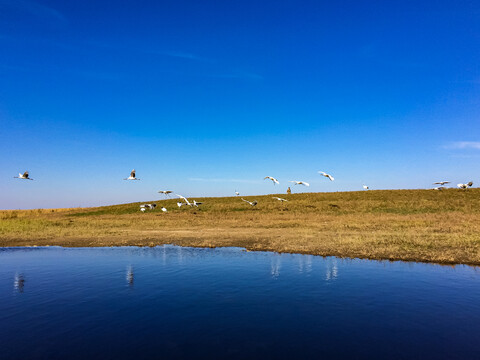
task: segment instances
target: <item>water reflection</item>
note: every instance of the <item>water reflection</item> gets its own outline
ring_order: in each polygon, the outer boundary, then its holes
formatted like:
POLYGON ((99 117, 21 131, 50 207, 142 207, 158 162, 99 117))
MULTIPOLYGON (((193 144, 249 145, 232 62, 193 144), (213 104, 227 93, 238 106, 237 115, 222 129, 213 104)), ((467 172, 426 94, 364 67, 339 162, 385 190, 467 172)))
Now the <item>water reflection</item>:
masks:
POLYGON ((271 265, 271 274, 272 278, 278 278, 280 274, 281 262, 281 255, 279 254, 274 254, 273 256, 272 254, 271 265))
POLYGON ((128 267, 127 265, 126 279, 127 283, 129 286, 133 286, 134 282, 134 275, 133 268, 130 264, 128 267))
POLYGON ((312 262, 313 256, 311 255, 301 255, 299 256, 298 257, 298 269, 299 273, 310 273, 312 270, 312 262))
POLYGON ((336 258, 329 258, 331 259, 327 260, 326 265, 327 269, 326 270, 325 280, 328 281, 336 279, 338 275, 338 271, 337 260, 336 258))
POLYGON ((24 287, 25 279, 23 274, 16 273, 14 277, 14 289, 20 293, 23 293, 24 289, 24 287))
POLYGON ((279 358, 316 358, 320 353, 325 358, 381 358, 395 350, 393 358, 478 358, 480 323, 480 278, 477 269, 461 266, 454 268, 427 265, 340 259, 329 257, 244 251, 240 249, 199 249, 164 246, 152 248, 16 249, 0 250, 0 328, 1 358, 10 359, 48 358, 93 359, 138 357, 157 358, 160 350, 163 358, 235 358, 252 359, 279 358), (27 274, 30 280, 27 294, 17 294, 23 291, 27 274))

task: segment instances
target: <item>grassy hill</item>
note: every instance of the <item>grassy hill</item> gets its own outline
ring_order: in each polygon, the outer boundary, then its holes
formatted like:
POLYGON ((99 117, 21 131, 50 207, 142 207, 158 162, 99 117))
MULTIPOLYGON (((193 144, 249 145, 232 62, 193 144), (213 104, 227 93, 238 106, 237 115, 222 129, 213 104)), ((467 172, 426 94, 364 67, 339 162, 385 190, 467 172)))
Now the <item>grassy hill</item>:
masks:
POLYGON ((138 203, 91 208, 0 211, 0 246, 47 245, 80 246, 98 246, 129 245, 152 246, 167 243, 189 246, 238 246, 253 250, 265 250, 379 259, 426 261, 454 264, 459 263, 480 265, 480 189, 448 189, 443 191, 425 190, 398 190, 251 196, 244 199, 259 201, 254 208, 237 197, 211 198, 194 198, 204 203, 198 208, 176 207, 177 199, 151 200, 157 204, 157 209, 140 213, 138 203), (276 196, 288 199, 284 204, 271 197, 276 196), (169 210, 167 214, 159 210, 163 205, 169 210))

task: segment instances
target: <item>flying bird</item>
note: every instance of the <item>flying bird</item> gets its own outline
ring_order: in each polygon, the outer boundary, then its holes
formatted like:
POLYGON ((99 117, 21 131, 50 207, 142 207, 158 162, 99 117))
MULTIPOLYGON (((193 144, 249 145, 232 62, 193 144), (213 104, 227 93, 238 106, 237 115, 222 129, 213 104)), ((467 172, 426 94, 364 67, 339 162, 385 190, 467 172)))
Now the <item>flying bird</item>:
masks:
POLYGON ((450 183, 450 181, 438 181, 440 182, 435 182, 432 184, 437 185, 442 185, 442 186, 446 184, 450 183))
MULTIPOLYGON (((178 197, 184 201, 185 201, 185 204, 191 206, 193 205, 188 201, 188 199, 181 195, 177 194, 176 194, 178 197)), ((178 203, 177 204, 178 206, 178 203)))
POLYGON ((259 203, 255 200, 252 202, 249 201, 242 198, 240 199, 243 201, 249 203, 252 207, 257 205, 259 203))
POLYGON ((369 188, 369 186, 365 185, 363 185, 363 189, 366 190, 370 189, 369 188))
POLYGON ((274 184, 275 186, 275 184, 279 184, 279 181, 276 179, 270 176, 266 176, 264 179, 264 180, 267 179, 271 180, 274 184))
POLYGON ((31 180, 35 180, 31 178, 30 179, 28 171, 25 171, 23 174, 19 173, 19 176, 15 176, 14 178, 22 179, 31 180))
POLYGON ((168 195, 173 192, 169 190, 160 190, 162 191, 158 191, 158 193, 161 193, 165 195, 168 195))
POLYGON ((465 184, 457 184, 457 188, 458 187, 461 189, 466 189, 472 186, 473 184, 474 183, 470 181, 469 183, 465 184))
POLYGON ((282 198, 276 197, 274 197, 272 198, 282 202, 287 201, 289 200, 287 200, 282 198))
POLYGON ((333 176, 322 171, 318 171, 318 174, 319 172, 322 176, 326 177, 332 181, 334 181, 334 180, 333 176))
POLYGON ((240 195, 238 191, 235 190, 236 197, 237 196, 239 196, 240 195))
POLYGON ((309 183, 302 181, 288 181, 294 183, 294 185, 303 185, 308 187, 309 185, 310 187, 309 183))
POLYGON ((122 180, 141 180, 137 178, 136 178, 135 174, 135 170, 134 168, 131 172, 129 177, 122 180))

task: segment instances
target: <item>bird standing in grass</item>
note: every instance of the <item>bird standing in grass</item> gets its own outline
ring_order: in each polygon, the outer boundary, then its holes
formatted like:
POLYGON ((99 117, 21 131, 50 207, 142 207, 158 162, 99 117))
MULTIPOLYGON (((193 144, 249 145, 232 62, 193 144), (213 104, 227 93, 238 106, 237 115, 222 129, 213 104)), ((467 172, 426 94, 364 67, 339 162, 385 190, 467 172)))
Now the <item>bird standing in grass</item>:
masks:
POLYGON ((294 185, 303 185, 308 187, 309 185, 310 187, 309 183, 302 181, 288 181, 294 183, 294 185))
POLYGON ((15 176, 14 178, 22 179, 31 180, 35 180, 31 178, 30 179, 28 171, 25 171, 23 174, 19 173, 19 176, 15 176))
POLYGON ((322 171, 318 171, 318 173, 325 177, 327 177, 329 180, 334 181, 334 180, 333 176, 322 171))
POLYGON ((279 184, 279 181, 276 179, 270 176, 266 176, 264 179, 264 180, 267 179, 271 180, 274 184, 275 186, 275 184, 279 184))
POLYGON ((248 203, 253 207, 257 205, 259 203, 255 200, 251 202, 242 198, 241 199, 241 200, 248 203))
POLYGON ((129 177, 127 178, 122 179, 124 180, 139 180, 141 179, 136 178, 136 173, 134 168, 131 172, 129 177))
POLYGON ((167 209, 164 207, 161 208, 162 212, 167 212, 167 209))

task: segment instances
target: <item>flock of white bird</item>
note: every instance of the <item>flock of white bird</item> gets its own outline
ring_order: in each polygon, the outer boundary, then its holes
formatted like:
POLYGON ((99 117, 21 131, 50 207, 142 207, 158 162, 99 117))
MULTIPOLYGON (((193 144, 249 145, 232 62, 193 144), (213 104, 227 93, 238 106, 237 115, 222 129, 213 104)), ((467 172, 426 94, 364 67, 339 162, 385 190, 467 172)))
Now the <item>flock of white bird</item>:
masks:
MULTIPOLYGON (((181 201, 177 202, 177 206, 180 208, 183 206, 198 207, 203 203, 195 201, 197 200, 190 201, 185 197, 179 194, 175 194, 181 201)), ((439 181, 432 184, 440 186, 432 188, 435 190, 441 190, 446 189, 445 185, 450 183, 450 181, 439 181)), ((156 204, 142 204, 140 207, 140 211, 145 212, 147 209, 152 210, 156 209, 156 204)), ((14 177, 15 178, 26 180, 35 180, 29 177, 29 172, 25 171, 23 174, 19 173, 19 175, 14 177)), ((470 182, 457 184, 457 187, 464 190, 473 186, 473 182, 471 180, 470 182)), ((335 180, 333 176, 323 171, 317 171, 322 177, 328 178, 331 182, 335 180)), ((289 180, 295 185, 300 185, 308 187, 311 185, 305 181, 289 180)), ((123 180, 141 180, 136 177, 136 172, 134 168, 128 178, 124 178, 123 180)), ((271 180, 274 186, 281 183, 275 178, 271 176, 266 176, 263 180, 271 180)), ((163 194, 168 197, 174 192, 170 190, 161 190, 157 192, 163 194)), ((240 199, 253 207, 259 203, 255 200, 251 202, 242 198, 240 199)), ((277 197, 272 197, 275 199, 283 203, 289 201, 285 199, 277 197)), ((369 190, 369 186, 363 184, 363 190, 369 190)), ((160 209, 164 212, 168 212, 167 208, 163 207, 160 209)), ((240 193, 235 189, 235 195, 239 197, 240 193)))

